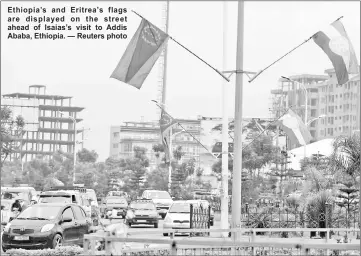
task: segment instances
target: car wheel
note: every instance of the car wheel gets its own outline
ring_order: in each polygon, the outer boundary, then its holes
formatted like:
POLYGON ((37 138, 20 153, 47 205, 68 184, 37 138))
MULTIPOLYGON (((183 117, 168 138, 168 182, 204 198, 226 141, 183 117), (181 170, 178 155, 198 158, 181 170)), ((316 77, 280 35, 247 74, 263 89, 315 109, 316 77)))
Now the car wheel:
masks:
POLYGON ((154 223, 154 228, 158 228, 158 223, 154 223))
POLYGON ((165 214, 163 214, 161 216, 163 220, 165 218, 165 214))
POLYGON ((2 251, 5 252, 8 250, 6 249, 5 249, 2 245, 2 251))
POLYGON ((105 219, 108 219, 108 215, 105 215, 105 219))
POLYGON ((168 236, 168 233, 163 233, 163 236, 168 236))
POLYGON ((128 223, 128 226, 131 227, 133 225, 130 223, 128 223))
POLYGON ((52 245, 52 249, 58 248, 58 247, 62 246, 63 239, 61 235, 60 234, 56 234, 53 239, 52 245))

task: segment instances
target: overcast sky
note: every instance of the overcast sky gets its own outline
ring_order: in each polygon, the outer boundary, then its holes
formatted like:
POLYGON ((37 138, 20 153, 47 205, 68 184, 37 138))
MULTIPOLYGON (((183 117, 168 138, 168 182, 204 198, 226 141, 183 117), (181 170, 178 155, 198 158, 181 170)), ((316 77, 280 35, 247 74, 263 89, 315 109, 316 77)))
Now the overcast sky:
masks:
MULTIPOLYGON (((142 115, 147 120, 157 120, 155 105, 150 101, 157 98, 158 74, 158 65, 156 64, 140 90, 116 80, 109 78, 141 21, 130 9, 137 11, 157 26, 162 27, 161 13, 164 2, 97 2, 1 2, 2 25, 1 30, 1 93, 27 92, 29 85, 38 84, 47 85, 47 93, 72 96, 74 105, 85 107, 80 116, 84 119, 81 125, 92 130, 86 135, 85 147, 96 150, 100 156, 99 160, 105 160, 109 155, 110 126, 126 121, 139 121, 142 115), (7 40, 7 6, 31 7, 35 6, 54 7, 70 6, 82 7, 106 7, 128 8, 128 40, 78 40, 70 38, 66 40, 7 40)), ((354 46, 359 61, 360 59, 360 2, 333 1, 327 2, 283 2, 245 2, 244 59, 244 70, 257 72, 321 29, 326 27, 339 16, 344 16, 342 21, 354 46)), ((222 78, 211 69, 170 40, 168 48, 167 103, 169 113, 175 117, 194 118, 198 115, 209 116, 221 116, 222 112, 221 94, 222 90, 222 78)), ((169 34, 184 45, 218 69, 222 71, 222 2, 195 2, 170 2, 169 34)), ((244 117, 269 117, 270 90, 276 87, 279 77, 300 74, 324 74, 324 70, 333 67, 327 57, 317 45, 311 40, 258 77, 254 82, 248 84, 248 77, 244 78, 244 117)), ((229 2, 227 43, 228 47, 227 65, 229 69, 235 69, 236 61, 237 15, 237 2, 229 2)), ((234 91, 235 75, 231 79, 228 99, 230 116, 234 116, 234 91)))

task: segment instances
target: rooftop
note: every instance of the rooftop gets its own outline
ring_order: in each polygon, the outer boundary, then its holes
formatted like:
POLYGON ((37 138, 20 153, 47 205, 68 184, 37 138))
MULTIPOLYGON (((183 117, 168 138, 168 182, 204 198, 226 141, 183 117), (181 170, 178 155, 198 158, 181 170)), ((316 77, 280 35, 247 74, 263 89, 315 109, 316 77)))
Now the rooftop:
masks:
POLYGON ((46 99, 50 100, 54 99, 55 100, 70 99, 73 97, 69 96, 51 95, 39 94, 21 93, 12 93, 10 94, 6 94, 2 96, 5 98, 12 98, 29 99, 34 99, 32 98, 41 99, 46 99))

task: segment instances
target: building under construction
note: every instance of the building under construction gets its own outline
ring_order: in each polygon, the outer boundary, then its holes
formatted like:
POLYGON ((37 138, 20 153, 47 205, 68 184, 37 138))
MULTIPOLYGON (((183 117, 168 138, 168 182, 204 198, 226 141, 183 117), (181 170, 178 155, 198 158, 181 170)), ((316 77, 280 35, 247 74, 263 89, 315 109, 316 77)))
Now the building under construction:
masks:
POLYGON ((79 129, 77 124, 82 121, 77 115, 85 108, 72 106, 72 97, 68 96, 54 95, 46 94, 46 86, 42 85, 30 85, 28 93, 15 93, 7 94, 2 96, 2 106, 7 106, 12 109, 14 116, 19 115, 23 116, 25 120, 24 136, 18 140, 19 149, 9 156, 9 160, 21 159, 27 161, 37 157, 48 158, 55 152, 59 150, 69 153, 74 153, 76 145, 76 134, 84 132, 84 129, 79 129))
MULTIPOLYGON (((281 116, 290 106, 303 120, 307 120, 306 125, 309 130, 313 140, 316 141, 327 138, 333 138, 342 135, 350 136, 355 132, 360 130, 358 118, 360 111, 360 76, 358 75, 351 78, 348 82, 343 85, 337 85, 337 79, 334 69, 328 69, 324 72, 328 75, 310 75, 306 74, 291 76, 289 80, 282 78, 278 80, 278 88, 271 91, 272 96, 270 110, 275 118, 281 116), (306 104, 305 95, 307 95, 307 111, 305 119, 305 106, 306 104)), ((290 145, 289 149, 295 148, 295 145, 290 145)))

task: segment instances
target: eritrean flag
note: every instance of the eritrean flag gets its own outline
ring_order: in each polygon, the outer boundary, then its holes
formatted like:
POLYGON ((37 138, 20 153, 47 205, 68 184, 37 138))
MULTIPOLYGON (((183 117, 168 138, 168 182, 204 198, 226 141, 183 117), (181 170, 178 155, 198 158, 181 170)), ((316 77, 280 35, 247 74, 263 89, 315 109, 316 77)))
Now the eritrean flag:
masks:
POLYGON ((349 74, 358 74, 359 72, 358 64, 354 49, 343 25, 339 19, 334 22, 327 28, 323 31, 317 32, 313 37, 314 42, 325 52, 331 61, 335 70, 339 86, 342 85, 349 81, 349 74))
POLYGON ((141 23, 129 44, 117 66, 113 72, 111 77, 140 89, 147 76, 148 76, 155 63, 161 54, 170 36, 145 19, 142 19, 141 23))

